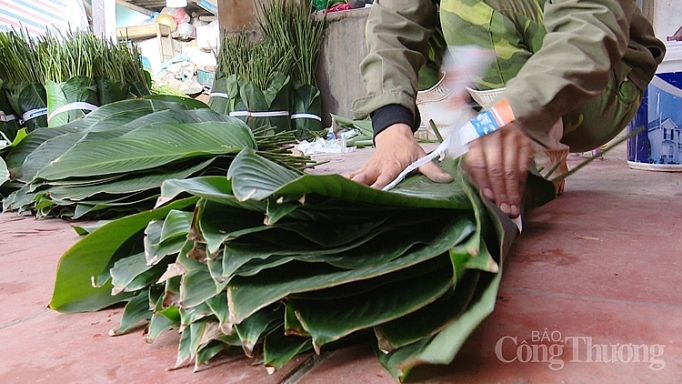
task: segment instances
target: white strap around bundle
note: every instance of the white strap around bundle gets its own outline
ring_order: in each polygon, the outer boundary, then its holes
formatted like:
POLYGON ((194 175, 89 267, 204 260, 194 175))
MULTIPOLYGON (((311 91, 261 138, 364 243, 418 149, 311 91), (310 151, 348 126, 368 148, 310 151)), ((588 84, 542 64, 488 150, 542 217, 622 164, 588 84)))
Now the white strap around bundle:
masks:
POLYGON ((228 94, 224 93, 223 93, 215 92, 217 93, 212 93, 208 96, 212 97, 227 98, 225 99, 229 98, 228 94))
POLYGON ((229 116, 236 117, 270 117, 289 116, 289 111, 266 111, 262 112, 240 111, 234 111, 229 113, 229 116))
POLYGON ((89 103, 85 102, 74 102, 62 106, 58 108, 48 115, 48 122, 58 114, 74 110, 82 110, 93 111, 98 109, 99 107, 89 103))
POLYGON ((5 112, 1 110, 0 111, 0 122, 7 122, 11 121, 16 120, 16 116, 12 114, 5 114, 5 112))
POLYGON ((47 108, 39 108, 37 109, 29 110, 22 115, 22 120, 25 122, 38 117, 42 116, 47 115, 47 108))
POLYGON ((322 118, 319 116, 313 114, 305 113, 297 113, 291 115, 291 119, 313 119, 318 121, 322 121, 322 118))

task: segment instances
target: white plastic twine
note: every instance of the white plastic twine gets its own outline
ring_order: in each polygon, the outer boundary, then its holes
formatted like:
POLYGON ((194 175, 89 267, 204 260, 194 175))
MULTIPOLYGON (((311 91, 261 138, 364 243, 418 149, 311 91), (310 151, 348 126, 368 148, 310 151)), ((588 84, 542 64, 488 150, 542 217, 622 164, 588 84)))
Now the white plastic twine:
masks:
POLYGON ((229 116, 234 117, 272 117, 289 116, 289 111, 265 111, 261 112, 241 111, 234 111, 229 113, 229 116))
POLYGON ((0 111, 0 122, 7 122, 16 120, 16 116, 12 114, 5 114, 5 112, 1 110, 0 111))
POLYGON ((291 119, 313 119, 318 121, 322 121, 322 118, 319 116, 313 114, 305 113, 297 113, 291 115, 291 119))
POLYGON ((224 98, 228 99, 229 98, 228 94, 224 93, 216 92, 214 93, 210 93, 209 97, 215 97, 224 98))
POLYGON ((47 108, 39 108, 37 109, 29 110, 22 115, 22 120, 25 122, 35 118, 47 115, 47 108))
POLYGON ((93 111, 98 109, 99 107, 89 103, 85 102, 74 102, 62 106, 58 108, 51 113, 49 115, 47 119, 49 123, 56 115, 73 110, 82 110, 93 111))

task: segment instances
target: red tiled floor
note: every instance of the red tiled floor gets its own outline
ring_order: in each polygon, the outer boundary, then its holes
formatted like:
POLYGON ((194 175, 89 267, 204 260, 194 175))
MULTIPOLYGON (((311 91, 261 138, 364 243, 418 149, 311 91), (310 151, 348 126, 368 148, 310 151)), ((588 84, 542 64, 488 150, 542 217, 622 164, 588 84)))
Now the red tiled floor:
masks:
MULTIPOLYGON (((477 329, 451 365, 415 368, 409 381, 435 383, 682 383, 682 219, 682 174, 629 170, 620 152, 606 154, 606 161, 596 161, 568 179, 565 195, 526 216, 523 234, 507 259, 497 307, 491 316, 477 329), (651 348, 663 346, 659 358, 666 366, 659 370, 651 369, 648 362, 624 362, 626 354, 613 363, 586 362, 585 343, 581 344, 576 362, 569 342, 557 358, 564 362, 562 369, 551 370, 546 362, 502 362, 494 350, 501 337, 517 337, 517 343, 552 346, 555 342, 533 340, 533 332, 542 332, 559 331, 563 340, 574 337, 588 337, 593 344, 614 345, 627 353, 630 344, 651 348)), ((0 347, 0 383, 180 383, 194 380, 235 383, 389 383, 393 381, 376 360, 368 344, 344 348, 303 364, 305 355, 271 377, 260 367, 250 367, 251 360, 227 358, 198 374, 189 369, 166 371, 174 363, 178 336, 166 333, 155 345, 145 345, 139 333, 115 338, 106 336, 121 316, 119 309, 86 314, 62 315, 44 308, 50 297, 58 257, 78 238, 65 222, 54 220, 37 221, 8 214, 0 215, 0 347)), ((317 172, 346 172, 354 170, 368 154, 368 150, 353 154, 322 157, 335 160, 317 172)), ((507 338, 502 345, 502 358, 512 358, 517 347, 507 338)), ((572 165, 585 158, 571 157, 572 165)))
POLYGON ((0 215, 0 262, 2 266, 0 270, 0 305, 3 309, 0 313, 0 329, 7 323, 29 317, 35 316, 47 307, 52 291, 52 282, 55 276, 58 259, 73 243, 77 241, 78 237, 71 227, 58 220, 36 220, 31 217, 20 217, 10 213, 0 215))
POLYGON ((251 366, 253 360, 236 355, 217 359, 211 368, 194 373, 192 367, 169 371, 175 362, 179 338, 177 334, 170 332, 164 334, 152 345, 144 343, 140 332, 112 338, 107 334, 120 320, 121 310, 108 310, 95 313, 71 314, 61 314, 46 309, 20 322, 0 325, 0 357, 4 363, 0 367, 0 383, 154 383, 185 383, 197 380, 224 383, 251 383, 264 384, 280 382, 308 356, 301 356, 273 375, 269 375, 264 368, 251 366))

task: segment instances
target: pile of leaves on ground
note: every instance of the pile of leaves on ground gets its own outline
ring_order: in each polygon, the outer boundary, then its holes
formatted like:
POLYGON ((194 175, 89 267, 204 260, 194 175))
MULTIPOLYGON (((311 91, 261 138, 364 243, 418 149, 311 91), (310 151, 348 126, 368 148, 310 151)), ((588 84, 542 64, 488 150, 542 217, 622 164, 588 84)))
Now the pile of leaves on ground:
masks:
MULTIPOLYGON (((111 331, 113 336, 126 333, 145 323, 144 338, 151 343, 164 331, 181 332, 176 367, 207 365, 217 354, 241 351, 273 372, 301 352, 319 352, 349 340, 371 340, 381 363, 395 379, 403 380, 414 366, 422 364, 449 364, 467 337, 493 309, 506 253, 518 232, 515 225, 469 183, 455 162, 448 161, 442 166, 456 178, 451 184, 435 184, 422 176, 411 177, 389 192, 375 190, 336 175, 301 175, 259 156, 252 148, 243 149, 231 164, 227 175, 165 181, 155 209, 81 231, 91 231, 61 258, 50 308, 63 312, 95 311, 127 301, 120 325, 111 331)), ((542 204, 555 196, 552 183, 530 174, 526 207, 542 204)))
POLYGON ((217 113, 201 102, 192 99, 166 96, 150 96, 145 98, 124 100, 104 106, 82 118, 59 127, 36 129, 11 148, 6 156, 7 174, 16 190, 3 200, 3 210, 15 210, 21 213, 35 213, 38 218, 52 216, 75 219, 112 218, 151 209, 159 195, 162 181, 202 175, 224 175, 235 155, 244 148, 255 150, 294 169, 304 169, 310 159, 289 156, 287 146, 296 142, 292 134, 264 135, 266 129, 252 130, 238 119, 217 113))

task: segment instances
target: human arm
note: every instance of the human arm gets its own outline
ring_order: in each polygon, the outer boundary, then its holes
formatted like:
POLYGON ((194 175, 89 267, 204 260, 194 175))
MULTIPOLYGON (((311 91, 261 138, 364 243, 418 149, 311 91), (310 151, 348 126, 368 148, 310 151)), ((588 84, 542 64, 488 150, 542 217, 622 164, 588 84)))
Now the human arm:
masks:
MULTIPOLYGON (((549 128, 565 114, 591 98, 602 93, 610 76, 624 76, 610 81, 617 84, 627 76, 641 88, 645 88, 662 56, 664 45, 655 38, 649 25, 633 4, 616 1, 585 1, 559 0, 546 5, 545 21, 547 32, 542 49, 529 59, 514 79, 508 82, 507 89, 503 94, 509 101, 516 116, 515 124, 536 141, 546 145, 550 143, 548 135, 549 128)), ((471 145, 472 149, 466 157, 466 164, 477 185, 490 197, 491 190, 495 189, 492 199, 504 210, 521 197, 508 188, 490 188, 495 185, 510 185, 507 175, 512 174, 516 166, 506 166, 500 169, 499 164, 486 168, 486 160, 491 161, 490 152, 487 156, 473 147, 489 148, 502 141, 497 133, 482 138, 471 145)), ((500 148, 498 158, 522 158, 523 145, 518 147, 518 156, 508 153, 516 150, 508 144, 500 148)))
MULTIPOLYGON (((418 84, 418 72, 426 61, 429 38, 438 24, 436 7, 431 0, 375 0, 368 19, 366 35, 369 54, 362 62, 361 68, 367 91, 367 96, 357 99, 353 107, 356 118, 365 118, 371 114, 376 148, 375 153, 356 171, 348 175, 353 180, 378 188, 382 188, 393 180, 405 167, 425 154, 423 149, 414 138, 413 133, 419 126, 419 117, 415 102, 418 84)), ((440 169, 434 162, 420 168, 420 171, 435 181, 447 182, 451 181, 451 177, 440 169)))
MULTIPOLYGON (((632 0, 553 0, 545 3, 544 23, 547 32, 542 43, 542 48, 531 56, 514 78, 507 82, 503 97, 509 100, 516 117, 516 124, 537 142, 545 145, 549 143, 548 133, 551 126, 563 116, 604 91, 611 75, 627 76, 630 68, 624 65, 621 71, 611 71, 614 67, 622 65, 623 58, 633 47, 630 34, 631 21, 639 12, 632 0)), ((653 63, 653 55, 648 55, 653 63)))

